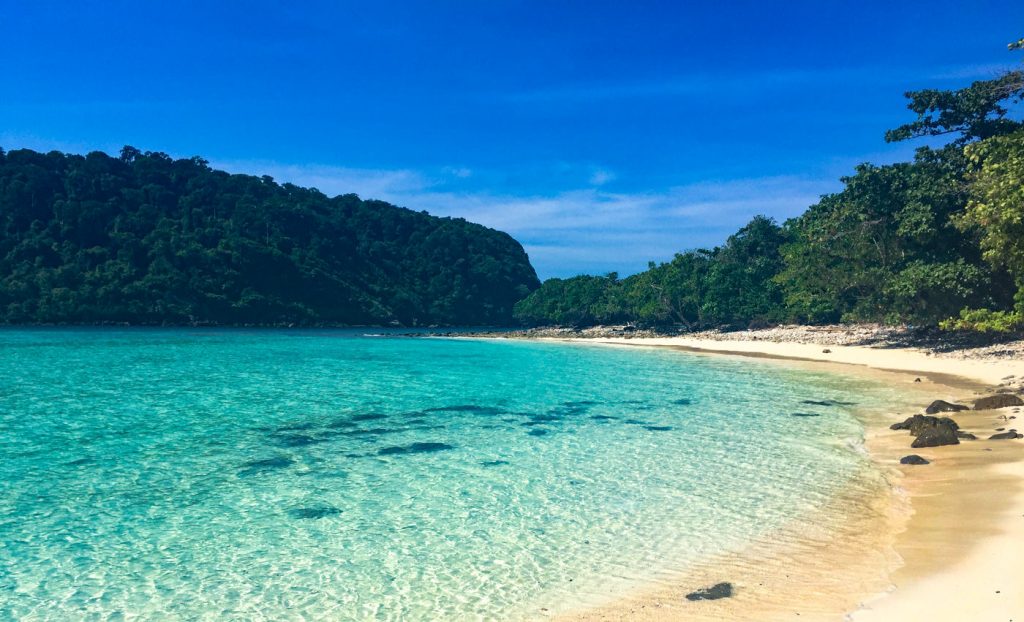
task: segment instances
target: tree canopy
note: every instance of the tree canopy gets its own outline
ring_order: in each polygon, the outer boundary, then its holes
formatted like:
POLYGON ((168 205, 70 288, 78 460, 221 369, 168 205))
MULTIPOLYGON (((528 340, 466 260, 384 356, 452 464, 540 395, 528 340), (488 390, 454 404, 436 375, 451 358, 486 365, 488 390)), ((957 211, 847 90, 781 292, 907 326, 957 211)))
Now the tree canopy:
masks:
MULTIPOLYGON (((779 226, 763 216, 754 219, 719 248, 679 253, 673 260, 624 279, 589 280, 587 288, 579 288, 572 279, 547 282, 515 307, 516 318, 528 323, 558 323, 557 318, 544 312, 559 295, 559 317, 577 316, 599 321, 598 315, 577 313, 600 299, 601 318, 690 327, 739 326, 784 321, 806 323, 873 321, 991 330, 1024 328, 1024 121, 1018 118, 1024 97, 1024 71, 1014 70, 955 90, 924 90, 905 93, 916 119, 886 133, 886 141, 950 135, 951 139, 945 146, 920 148, 912 161, 880 166, 864 163, 843 180, 843 190, 823 197, 803 214, 779 226), (594 286, 603 283, 608 292, 594 286)), ((1011 50, 1024 49, 1024 40, 1009 45, 1011 50)))
POLYGON ((173 159, 164 154, 125 147, 118 158, 97 151, 84 156, 27 150, 0 151, 0 323, 76 323, 121 322, 152 324, 220 323, 225 324, 317 324, 490 325, 510 323, 512 305, 540 285, 521 245, 508 235, 461 219, 439 218, 350 194, 335 197, 265 177, 234 175, 212 169, 202 158, 173 159))

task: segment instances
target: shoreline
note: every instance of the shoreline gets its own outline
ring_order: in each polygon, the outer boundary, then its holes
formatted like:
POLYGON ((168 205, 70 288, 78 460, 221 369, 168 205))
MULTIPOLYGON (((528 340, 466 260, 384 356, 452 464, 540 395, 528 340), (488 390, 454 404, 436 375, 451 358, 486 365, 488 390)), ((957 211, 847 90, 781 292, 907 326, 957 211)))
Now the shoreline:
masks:
POLYGON ((648 587, 601 606, 568 612, 555 618, 575 621, 606 620, 847 620, 866 622, 902 619, 959 620, 1024 620, 1024 522, 1024 441, 986 441, 997 427, 1014 427, 1000 417, 1011 416, 1012 409, 947 413, 980 439, 950 446, 911 450, 908 432, 890 430, 887 426, 919 411, 934 398, 966 403, 991 392, 1009 376, 1024 377, 1024 359, 967 359, 935 356, 925 350, 735 339, 727 341, 688 337, 546 338, 540 340, 677 349, 699 355, 752 357, 820 369, 827 362, 834 372, 873 376, 885 382, 906 383, 907 399, 890 413, 858 413, 865 428, 864 446, 888 485, 877 499, 883 506, 851 504, 858 508, 841 517, 828 547, 802 550, 749 551, 722 561, 725 568, 742 569, 741 590, 734 598, 694 603, 683 598, 689 592, 730 578, 705 568, 682 574, 674 581, 648 587), (801 569, 813 568, 823 554, 839 569, 825 577, 800 575, 801 569), (923 466, 899 465, 900 456, 916 453, 933 462, 923 466), (868 538, 856 538, 846 526, 871 530, 868 538))

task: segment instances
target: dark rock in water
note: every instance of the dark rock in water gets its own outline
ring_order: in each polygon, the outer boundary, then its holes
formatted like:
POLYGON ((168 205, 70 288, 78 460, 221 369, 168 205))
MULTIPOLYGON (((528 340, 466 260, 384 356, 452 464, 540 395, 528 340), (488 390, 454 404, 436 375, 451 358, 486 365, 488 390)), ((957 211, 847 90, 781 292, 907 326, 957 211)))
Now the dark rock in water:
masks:
POLYGON ((947 402, 943 400, 934 400, 925 410, 926 414, 935 414, 941 412, 955 412, 969 410, 969 406, 947 402))
POLYGON ((930 464, 930 461, 916 454, 914 454, 905 456, 900 460, 900 464, 907 465, 925 465, 930 464))
POLYGON ((356 427, 356 423, 350 419, 346 418, 344 419, 339 419, 327 425, 328 428, 337 429, 356 427))
POLYGON ((649 425, 643 427, 647 430, 654 431, 668 431, 672 430, 672 426, 661 426, 649 425))
POLYGON ((937 417, 925 415, 915 415, 899 423, 891 425, 889 429, 896 430, 909 430, 913 436, 917 436, 927 429, 942 426, 946 426, 951 427, 954 431, 959 429, 958 425, 954 420, 947 417, 937 417))
POLYGON ((342 513, 340 509, 330 506, 321 506, 294 508, 288 511, 288 515, 293 518, 300 519, 319 519, 338 515, 342 513))
POLYGON ((278 432, 303 431, 311 429, 316 426, 312 423, 306 422, 308 423, 304 423, 287 425, 276 428, 277 433, 278 432))
POLYGON ((973 434, 964 431, 958 430, 956 433, 958 438, 964 440, 977 440, 977 436, 973 434))
POLYGON ((579 400, 577 401, 567 401, 563 403, 564 406, 571 407, 591 406, 599 404, 599 402, 591 400, 579 400))
POLYGON ((672 400, 671 404, 680 405, 693 405, 693 400, 686 398, 682 398, 680 399, 672 400))
POLYGON ((852 406, 857 404, 853 402, 842 401, 838 400, 804 400, 800 403, 811 405, 824 406, 852 406))
POLYGON ((791 413, 792 416, 797 417, 818 417, 821 415, 818 413, 806 413, 799 412, 795 413, 791 413))
POLYGON ((710 587, 695 591, 686 595, 686 599, 691 601, 714 600, 731 597, 733 594, 733 587, 731 583, 723 582, 710 587))
POLYGON ((946 423, 941 423, 933 427, 925 428, 912 443, 911 447, 915 448, 932 447, 959 444, 956 428, 946 423))
POLYGON ((506 465, 511 464, 507 461, 503 460, 492 460, 490 461, 483 461, 481 464, 486 467, 492 467, 506 465))
POLYGON ((387 418, 387 415, 378 413, 370 413, 366 414, 356 415, 350 418, 355 422, 366 421, 379 420, 387 418))
POLYGON ((251 461, 241 465, 245 468, 238 473, 238 477, 246 477, 259 474, 264 472, 286 468, 294 464, 294 460, 285 456, 278 456, 271 458, 251 461))
POLYGON ((394 455, 418 453, 429 453, 454 449, 454 447, 445 443, 427 442, 417 442, 407 446, 395 446, 383 448, 377 451, 378 455, 394 455))
POLYGON ((1024 434, 1018 433, 1014 428, 1008 431, 990 436, 990 440, 1011 440, 1015 439, 1024 438, 1024 434))
POLYGON ((540 429, 533 429, 528 432, 528 435, 533 436, 543 436, 549 434, 548 430, 540 429))
POLYGON ((460 412, 484 414, 501 414, 505 412, 503 409, 487 406, 471 405, 453 405, 451 406, 438 407, 427 409, 423 412, 460 412))
POLYGON ((640 420, 634 419, 628 419, 624 421, 624 423, 632 425, 648 425, 648 423, 640 420))
POLYGON ((1024 401, 1016 395, 1010 394, 997 394, 975 400, 974 405, 974 410, 989 410, 1007 407, 1024 405, 1024 401))
POLYGON ((605 415, 593 415, 589 419, 600 421, 614 420, 618 418, 617 417, 605 415))

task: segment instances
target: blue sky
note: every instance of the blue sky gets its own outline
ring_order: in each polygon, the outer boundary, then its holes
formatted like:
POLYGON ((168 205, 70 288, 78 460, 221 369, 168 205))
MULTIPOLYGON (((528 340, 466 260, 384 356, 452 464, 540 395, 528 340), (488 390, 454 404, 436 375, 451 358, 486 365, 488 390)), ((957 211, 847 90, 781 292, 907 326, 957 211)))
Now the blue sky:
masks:
POLYGON ((886 162, 909 157, 914 145, 885 145, 882 132, 911 118, 901 94, 907 89, 962 86, 1020 62, 1005 46, 1024 35, 1024 2, 999 2, 523 2, 483 1, 402 3, 288 2, 0 2, 0 147, 116 152, 124 143, 177 156, 202 155, 218 167, 316 187, 329 194, 352 192, 440 215, 459 216, 510 232, 525 245, 541 277, 617 271, 627 275, 683 249, 716 245, 758 212, 784 220, 840 186, 837 179, 862 161, 886 162))

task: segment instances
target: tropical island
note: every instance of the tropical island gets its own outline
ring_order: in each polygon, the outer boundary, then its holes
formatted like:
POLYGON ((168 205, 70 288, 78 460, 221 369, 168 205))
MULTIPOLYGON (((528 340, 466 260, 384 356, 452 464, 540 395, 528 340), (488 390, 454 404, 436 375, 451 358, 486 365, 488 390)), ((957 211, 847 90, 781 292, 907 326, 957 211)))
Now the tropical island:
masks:
POLYGON ((1015 113, 1024 99, 1024 70, 1013 70, 953 91, 923 90, 905 94, 917 118, 886 133, 886 142, 930 138, 911 161, 882 165, 863 164, 842 180, 844 187, 783 224, 759 215, 716 248, 687 250, 638 274, 550 278, 541 285, 522 247, 508 235, 457 219, 442 219, 349 194, 333 197, 268 178, 213 171, 201 157, 175 160, 164 154, 125 147, 117 158, 97 151, 83 156, 19 149, 0 153, 0 323, 76 323, 292 325, 556 325, 581 327, 624 323, 682 330, 863 322, 940 326, 953 330, 1008 332, 1024 328, 1024 226, 1020 216, 1024 178, 1024 122, 1015 113))
MULTIPOLYGON (((239 11, 170 14, 147 6, 11 10, 11 78, 0 87, 13 130, 0 141, 0 619, 565 620, 569 621, 1014 620, 1024 614, 1024 71, 1020 65, 966 65, 954 46, 888 74, 913 81, 903 118, 888 116, 877 157, 859 141, 848 142, 824 184, 794 205, 743 202, 741 217, 713 227, 725 200, 679 218, 671 180, 717 175, 741 185, 831 157, 825 151, 748 153, 728 110, 809 131, 820 93, 847 78, 878 91, 891 59, 926 56, 904 26, 912 18, 927 35, 947 31, 945 7, 859 11, 750 4, 739 19, 716 8, 490 4, 443 7, 258 6, 239 11), (659 236, 629 226, 649 192, 662 193, 653 215, 696 227, 659 236), (763 72, 736 69, 769 22, 763 72), (820 51, 847 34, 850 57, 820 51), (694 129, 663 155, 665 133, 694 129), (604 257, 618 243, 645 255, 604 257), (751 92, 797 90, 768 102, 751 92), (925 68, 944 88, 922 88, 925 68)), ((956 7, 966 35, 992 30, 992 16, 956 7)))

